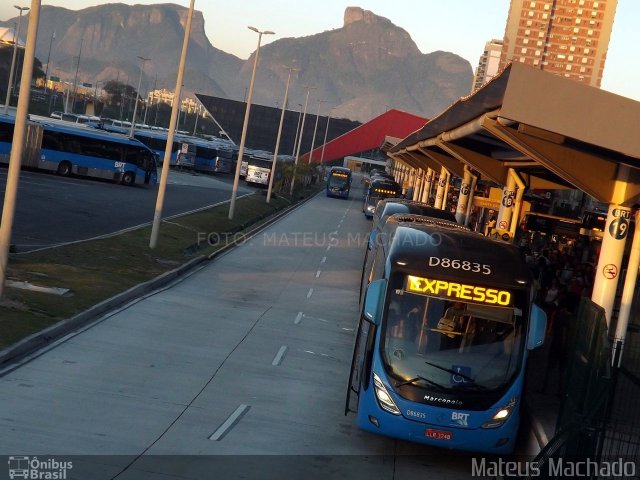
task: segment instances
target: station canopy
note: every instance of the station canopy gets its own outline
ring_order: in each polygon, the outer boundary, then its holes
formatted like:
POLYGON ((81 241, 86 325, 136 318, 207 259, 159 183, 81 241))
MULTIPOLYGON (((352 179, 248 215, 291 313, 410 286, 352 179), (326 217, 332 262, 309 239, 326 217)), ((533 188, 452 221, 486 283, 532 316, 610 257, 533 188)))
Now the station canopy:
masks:
POLYGON ((604 203, 612 203, 617 180, 626 182, 623 200, 616 202, 628 206, 638 203, 640 192, 640 144, 636 136, 640 118, 640 103, 630 99, 519 63, 509 65, 497 76, 473 94, 462 98, 440 114, 387 150, 389 156, 415 168, 440 170, 442 165, 455 175, 463 177, 465 164, 486 179, 504 186, 507 182, 508 170, 513 167, 530 189, 577 188, 604 203))
POLYGON ((303 163, 307 162, 310 154, 314 161, 319 161, 321 157, 326 162, 367 151, 380 148, 386 141, 390 137, 402 138, 424 125, 427 119, 399 110, 391 109, 375 118, 332 140, 324 145, 324 156, 322 156, 322 144, 300 158, 303 163))

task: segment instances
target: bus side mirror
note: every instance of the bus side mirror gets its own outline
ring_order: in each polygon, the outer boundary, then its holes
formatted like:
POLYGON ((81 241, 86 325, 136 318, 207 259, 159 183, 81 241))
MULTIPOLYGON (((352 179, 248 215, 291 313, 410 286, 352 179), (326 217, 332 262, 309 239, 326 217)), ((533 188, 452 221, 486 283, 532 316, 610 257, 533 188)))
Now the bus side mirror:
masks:
POLYGON ((543 345, 545 338, 547 323, 546 313, 537 305, 533 303, 532 307, 528 335, 527 346, 528 350, 533 350, 543 345))
POLYGON ((375 325, 379 325, 381 320, 384 295, 386 287, 386 279, 380 279, 372 282, 368 287, 366 293, 364 305, 364 318, 371 323, 375 325))

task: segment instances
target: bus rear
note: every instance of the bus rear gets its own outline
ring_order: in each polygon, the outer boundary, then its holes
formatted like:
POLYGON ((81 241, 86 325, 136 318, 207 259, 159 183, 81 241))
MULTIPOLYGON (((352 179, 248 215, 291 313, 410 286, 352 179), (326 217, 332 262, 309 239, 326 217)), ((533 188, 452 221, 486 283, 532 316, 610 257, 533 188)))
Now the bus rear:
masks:
POLYGON ((364 430, 401 439, 452 449, 507 455, 513 451, 517 434, 527 351, 540 346, 544 338, 546 319, 541 309, 531 305, 532 285, 528 270, 516 248, 475 234, 425 220, 425 225, 408 226, 391 217, 384 232, 391 239, 379 245, 373 255, 385 265, 376 276, 375 265, 371 274, 374 279, 367 289, 356 341, 349 391, 357 393, 357 424, 364 430))

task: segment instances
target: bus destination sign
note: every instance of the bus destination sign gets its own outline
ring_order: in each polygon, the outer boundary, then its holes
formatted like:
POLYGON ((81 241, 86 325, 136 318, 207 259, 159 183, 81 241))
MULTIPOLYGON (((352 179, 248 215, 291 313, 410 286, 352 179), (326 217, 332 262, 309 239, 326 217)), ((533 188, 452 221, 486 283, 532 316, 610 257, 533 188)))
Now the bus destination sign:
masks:
POLYGON ((463 301, 500 306, 511 306, 511 292, 487 287, 461 283, 408 275, 407 278, 407 291, 427 295, 459 301, 463 301))

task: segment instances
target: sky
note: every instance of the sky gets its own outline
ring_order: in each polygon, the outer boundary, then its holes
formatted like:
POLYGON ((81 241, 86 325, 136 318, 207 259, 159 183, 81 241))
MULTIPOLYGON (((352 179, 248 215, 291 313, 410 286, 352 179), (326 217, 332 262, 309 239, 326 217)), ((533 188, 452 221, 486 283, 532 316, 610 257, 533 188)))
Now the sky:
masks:
MULTIPOLYGON (((469 61, 475 71, 485 43, 493 38, 502 39, 511 0, 361 0, 357 2, 338 0, 237 0, 231 1, 195 0, 195 9, 203 12, 207 37, 214 47, 245 59, 257 48, 257 35, 246 27, 250 25, 262 30, 273 30, 276 35, 262 35, 262 46, 280 38, 307 36, 342 27, 345 8, 349 6, 358 6, 388 19, 408 32, 422 53, 444 50, 457 54, 469 61)), ((640 101, 640 65, 634 52, 640 43, 640 31, 637 27, 637 21, 640 17, 640 0, 619 0, 605 67, 602 89, 640 101)), ((74 10, 115 2, 96 0, 42 0, 42 5, 53 5, 74 10)), ((18 14, 13 5, 30 6, 29 0, 16 0, 12 2, 1 0, 0 5, 0 20, 7 20, 18 14)), ((133 4, 173 3, 189 8, 189 0, 119 0, 118 3, 133 4)))

